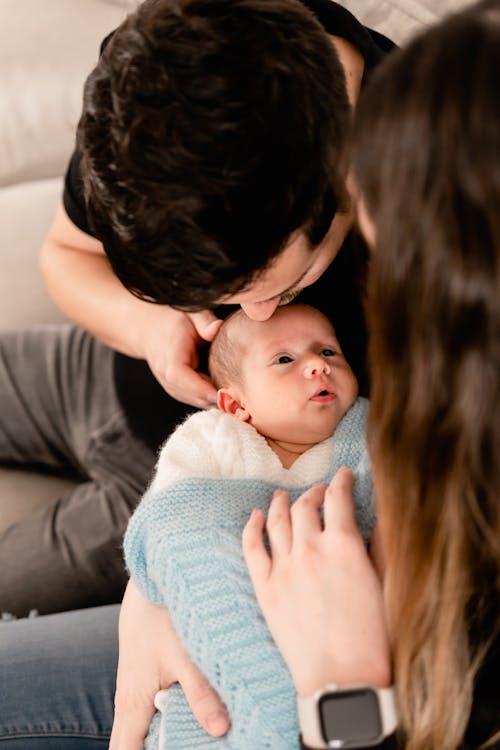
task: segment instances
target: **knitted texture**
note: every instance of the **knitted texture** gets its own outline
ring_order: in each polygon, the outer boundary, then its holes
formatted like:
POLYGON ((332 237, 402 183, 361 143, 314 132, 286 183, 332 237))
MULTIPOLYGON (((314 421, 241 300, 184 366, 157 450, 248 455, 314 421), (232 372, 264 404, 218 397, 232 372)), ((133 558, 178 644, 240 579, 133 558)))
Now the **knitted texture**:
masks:
MULTIPOLYGON (((188 651, 228 706, 232 727, 224 738, 212 738, 198 726, 180 689, 176 688, 158 695, 157 703, 162 712, 153 721, 145 747, 149 750, 250 750, 260 749, 291 750, 298 747, 298 727, 293 683, 280 654, 271 637, 258 607, 241 550, 241 533, 253 507, 266 511, 276 485, 264 480, 250 477, 235 478, 186 477, 160 490, 155 482, 130 520, 125 539, 125 558, 132 577, 147 598, 168 608, 175 626, 188 651)), ((340 423, 329 442, 329 464, 320 476, 314 476, 303 486, 286 487, 293 502, 310 484, 329 481, 339 467, 347 466, 354 470, 356 517, 366 542, 374 523, 370 467, 364 440, 366 401, 359 398, 340 423)), ((188 429, 189 419, 180 429, 188 429)))

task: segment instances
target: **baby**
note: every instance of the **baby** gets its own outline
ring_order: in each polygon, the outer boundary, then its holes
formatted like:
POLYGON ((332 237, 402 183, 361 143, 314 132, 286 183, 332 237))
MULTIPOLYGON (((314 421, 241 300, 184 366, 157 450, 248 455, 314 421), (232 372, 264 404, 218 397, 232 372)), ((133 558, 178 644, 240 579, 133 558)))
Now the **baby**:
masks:
POLYGON ((367 401, 359 398, 357 380, 343 356, 331 323, 318 311, 301 303, 282 307, 266 322, 251 321, 240 310, 225 321, 212 344, 209 362, 211 375, 218 390, 218 408, 194 414, 182 423, 163 446, 151 486, 130 521, 125 540, 126 561, 132 576, 146 597, 167 607, 187 650, 225 701, 231 718, 231 729, 224 738, 212 738, 198 726, 179 687, 159 692, 156 703, 160 710, 154 718, 145 746, 148 750, 245 749, 266 748, 289 750, 297 746, 298 730, 293 683, 258 609, 241 551, 241 533, 253 507, 266 510, 275 488, 287 489, 292 501, 314 483, 327 483, 338 468, 345 465, 354 470, 357 520, 366 542, 375 522, 372 504, 372 483, 364 436, 367 401))

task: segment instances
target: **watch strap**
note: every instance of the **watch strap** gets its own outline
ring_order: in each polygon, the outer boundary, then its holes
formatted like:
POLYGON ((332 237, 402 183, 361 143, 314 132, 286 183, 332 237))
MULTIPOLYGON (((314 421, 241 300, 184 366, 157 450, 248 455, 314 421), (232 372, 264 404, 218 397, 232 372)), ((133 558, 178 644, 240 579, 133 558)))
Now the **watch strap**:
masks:
MULTIPOLYGON (((370 690, 377 696, 381 726, 381 736, 380 741, 394 733, 398 725, 398 716, 394 686, 381 688, 371 685, 361 684, 348 686, 331 684, 318 691, 312 696, 297 696, 297 703, 299 723, 301 729, 303 741, 305 746, 314 750, 335 747, 333 743, 327 744, 323 738, 319 709, 320 698, 332 693, 341 693, 345 691, 370 690)), ((356 747, 350 743, 344 743, 344 747, 356 747)), ((342 748, 341 744, 336 747, 342 748)))

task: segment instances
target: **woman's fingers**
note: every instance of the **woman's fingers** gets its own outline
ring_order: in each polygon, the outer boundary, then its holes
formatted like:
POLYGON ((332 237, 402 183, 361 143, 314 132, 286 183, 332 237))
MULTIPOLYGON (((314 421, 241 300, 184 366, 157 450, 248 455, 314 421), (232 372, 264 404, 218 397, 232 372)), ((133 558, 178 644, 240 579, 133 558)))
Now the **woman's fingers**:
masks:
POLYGON ((300 497, 292 506, 293 530, 294 540, 302 538, 307 539, 318 534, 322 529, 322 522, 320 513, 320 509, 323 504, 326 489, 325 485, 318 484, 312 487, 300 496, 300 497))
POLYGON ((292 534, 288 493, 276 489, 269 507, 267 519, 262 511, 255 509, 252 513, 243 531, 242 540, 243 553, 254 587, 259 595, 260 588, 270 577, 273 567, 273 562, 289 552, 292 541, 292 534), (264 526, 266 530, 271 550, 271 556, 267 550, 264 543, 264 526))
POLYGON ((266 527, 273 558, 289 554, 295 540, 306 539, 322 531, 322 524, 319 510, 323 502, 325 491, 325 485, 315 485, 301 495, 299 499, 290 506, 288 493, 282 490, 276 490, 268 512, 266 527))
POLYGON ((140 697, 144 700, 139 699, 135 696, 128 699, 124 696, 115 697, 115 709, 114 720, 110 739, 109 750, 142 750, 154 711, 152 700, 149 696, 140 697))
POLYGON ((272 563, 263 541, 263 534, 265 522, 265 517, 262 511, 258 510, 254 510, 244 528, 242 536, 242 543, 243 553, 250 575, 253 585, 257 589, 260 582, 267 580, 271 571, 272 563))
POLYGON ((273 562, 289 554, 295 540, 309 538, 323 529, 319 510, 323 502, 325 491, 325 485, 316 485, 307 491, 290 507, 288 493, 282 490, 275 490, 266 518, 260 510, 254 510, 243 531, 243 552, 254 583, 256 578, 264 579, 270 575, 273 562), (266 529, 271 551, 271 556, 266 550, 263 539, 264 525, 266 529))
POLYGON ((355 517, 353 492, 354 478, 353 472, 344 466, 336 472, 325 492, 324 513, 324 522, 326 531, 352 531, 357 528, 355 517))
POLYGON ((282 490, 275 490, 267 515, 266 529, 271 549, 272 557, 275 558, 280 555, 284 555, 288 553, 290 549, 292 541, 292 531, 290 513, 289 494, 282 490))
POLYGON ((217 737, 223 735, 228 731, 230 722, 226 708, 217 692, 211 685, 195 664, 187 657, 183 663, 179 681, 188 702, 195 717, 201 726, 211 735, 217 737))

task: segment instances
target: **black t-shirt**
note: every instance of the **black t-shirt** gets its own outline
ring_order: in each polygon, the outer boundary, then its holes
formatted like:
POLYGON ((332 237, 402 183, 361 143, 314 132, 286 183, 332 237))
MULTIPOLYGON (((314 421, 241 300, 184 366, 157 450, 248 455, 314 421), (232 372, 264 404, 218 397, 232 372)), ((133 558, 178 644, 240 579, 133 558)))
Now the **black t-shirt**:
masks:
MULTIPOLYGON (((332 320, 342 348, 360 383, 361 391, 366 393, 367 385, 365 365, 366 335, 361 300, 361 284, 364 248, 361 240, 350 233, 346 239, 336 258, 320 280, 302 292, 299 299, 320 309, 332 320)), ((128 357, 117 352, 115 356, 114 371, 117 392, 132 431, 155 451, 183 418, 194 409, 174 400, 166 393, 152 374, 146 362, 128 357)), ((373 67, 395 46, 380 34, 361 25, 350 12, 330 0, 300 0, 313 11, 328 33, 342 37, 357 47, 365 62, 364 81, 373 67)), ((75 225, 88 234, 93 234, 88 225, 79 166, 80 155, 75 151, 67 168, 63 198, 65 210, 75 225)), ((216 311, 219 317, 225 317, 231 308, 227 306, 216 311)))

